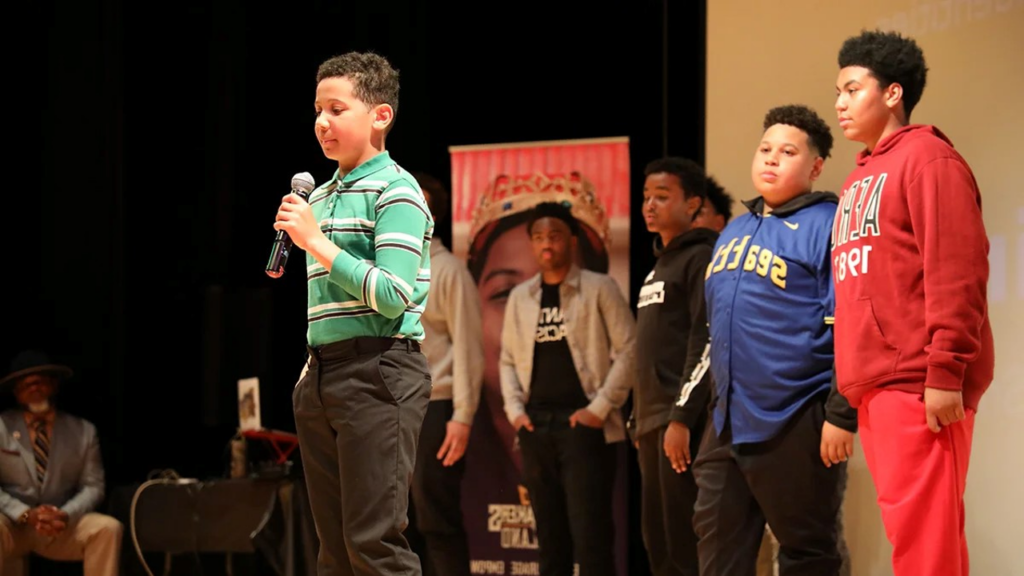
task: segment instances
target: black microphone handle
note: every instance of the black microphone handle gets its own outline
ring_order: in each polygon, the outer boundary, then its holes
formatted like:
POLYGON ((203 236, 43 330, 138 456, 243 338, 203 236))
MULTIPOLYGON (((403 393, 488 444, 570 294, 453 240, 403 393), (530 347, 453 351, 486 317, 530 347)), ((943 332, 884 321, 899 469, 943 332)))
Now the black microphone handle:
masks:
MULTIPOLYGON (((271 254, 266 269, 267 275, 273 278, 280 278, 284 273, 287 260, 293 246, 293 242, 288 234, 282 230, 278 230, 272 247, 271 254)), ((308 200, 308 194, 305 190, 299 189, 292 189, 291 192, 298 195, 304 200, 308 200)))

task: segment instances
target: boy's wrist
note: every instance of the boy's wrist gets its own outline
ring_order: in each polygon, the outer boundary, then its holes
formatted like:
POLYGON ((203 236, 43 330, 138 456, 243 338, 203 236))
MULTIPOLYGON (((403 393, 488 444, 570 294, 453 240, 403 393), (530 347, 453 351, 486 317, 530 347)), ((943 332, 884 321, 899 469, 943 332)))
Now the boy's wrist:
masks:
POLYGON ((322 265, 330 272, 333 266, 334 260, 342 250, 321 232, 319 236, 310 241, 307 251, 322 265))

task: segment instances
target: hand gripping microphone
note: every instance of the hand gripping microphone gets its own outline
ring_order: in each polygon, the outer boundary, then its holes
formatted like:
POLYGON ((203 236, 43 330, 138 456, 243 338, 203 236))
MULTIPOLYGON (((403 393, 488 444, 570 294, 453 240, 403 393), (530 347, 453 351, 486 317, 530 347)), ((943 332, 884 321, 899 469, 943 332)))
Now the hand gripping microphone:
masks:
MULTIPOLYGON (((279 229, 275 238, 266 270, 267 275, 273 278, 280 278, 284 273, 285 267, 293 242, 285 231, 279 229)), ((306 201, 315 186, 313 177, 307 171, 293 176, 291 183, 291 192, 299 196, 306 201)))

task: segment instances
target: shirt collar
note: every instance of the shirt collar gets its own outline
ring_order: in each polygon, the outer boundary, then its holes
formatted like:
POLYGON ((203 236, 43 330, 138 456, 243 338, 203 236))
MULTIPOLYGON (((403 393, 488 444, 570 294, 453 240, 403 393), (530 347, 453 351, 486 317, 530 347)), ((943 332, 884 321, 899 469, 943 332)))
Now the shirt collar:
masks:
POLYGON ((340 170, 336 170, 329 185, 333 184, 336 185, 349 186, 354 183, 383 169, 394 164, 394 162, 391 158, 389 152, 385 150, 360 164, 339 180, 340 170))
MULTIPOLYGON (((580 288, 581 280, 581 273, 578 265, 572 264, 569 271, 561 284, 578 292, 580 288)), ((542 283, 542 273, 537 273, 534 277, 527 281, 530 282, 529 289, 531 295, 536 296, 540 291, 542 283)))

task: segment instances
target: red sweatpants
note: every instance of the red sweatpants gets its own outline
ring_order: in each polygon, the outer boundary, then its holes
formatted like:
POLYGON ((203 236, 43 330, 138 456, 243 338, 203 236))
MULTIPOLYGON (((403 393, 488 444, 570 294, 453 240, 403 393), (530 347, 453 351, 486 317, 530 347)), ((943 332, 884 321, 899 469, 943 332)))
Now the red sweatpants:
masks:
POLYGON ((969 576, 968 550, 964 529, 965 519, 964 496, 974 424, 974 410, 966 409, 966 418, 935 433, 928 428, 924 405, 920 395, 904 392, 884 390, 870 393, 863 401, 858 411, 859 430, 867 464, 874 481, 887 537, 893 546, 894 576, 969 576))

